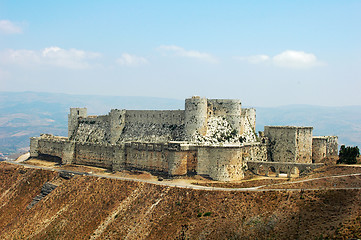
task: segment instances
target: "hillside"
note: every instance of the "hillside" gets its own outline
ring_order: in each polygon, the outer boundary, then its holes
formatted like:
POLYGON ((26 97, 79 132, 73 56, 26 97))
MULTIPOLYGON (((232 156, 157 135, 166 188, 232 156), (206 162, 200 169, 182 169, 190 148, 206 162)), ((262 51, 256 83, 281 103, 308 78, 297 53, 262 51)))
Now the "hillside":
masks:
POLYGON ((320 239, 327 237, 338 239, 360 238, 361 194, 360 190, 340 190, 249 192, 195 190, 144 183, 87 176, 76 176, 68 180, 61 177, 54 171, 27 169, 1 162, 0 167, 0 239, 21 239, 25 238, 36 239, 320 239), (58 187, 30 209, 26 207, 40 191, 43 185, 49 181, 58 187))
MULTIPOLYGON (((42 133, 50 133, 56 135, 67 136, 67 116, 70 107, 87 107, 89 115, 107 114, 112 108, 125 109, 184 109, 184 100, 168 99, 149 97, 130 97, 75 95, 28 92, 0 92, 0 158, 2 152, 6 155, 27 150, 29 146, 29 137, 38 136, 42 133)), ((340 143, 348 145, 356 145, 361 146, 361 106, 335 107, 328 107, 296 105, 294 106, 284 106, 271 108, 255 107, 257 111, 257 130, 262 132, 264 125, 287 125, 314 126, 314 135, 338 135, 340 143)))

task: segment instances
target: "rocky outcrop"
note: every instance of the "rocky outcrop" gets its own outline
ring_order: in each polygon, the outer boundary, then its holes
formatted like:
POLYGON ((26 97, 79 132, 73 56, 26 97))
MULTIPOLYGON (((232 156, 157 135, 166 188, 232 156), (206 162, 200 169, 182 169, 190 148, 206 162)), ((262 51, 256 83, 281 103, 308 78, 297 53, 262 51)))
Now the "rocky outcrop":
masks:
POLYGON ((27 206, 27 209, 30 209, 35 205, 42 199, 54 190, 54 189, 58 186, 51 183, 47 182, 42 186, 40 194, 33 198, 32 202, 27 206))

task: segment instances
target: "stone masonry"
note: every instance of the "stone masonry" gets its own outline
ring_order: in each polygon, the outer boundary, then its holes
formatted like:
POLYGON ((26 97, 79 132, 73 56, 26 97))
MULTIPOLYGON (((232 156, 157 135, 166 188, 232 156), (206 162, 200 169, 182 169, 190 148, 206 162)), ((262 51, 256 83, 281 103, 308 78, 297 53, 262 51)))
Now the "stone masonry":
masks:
POLYGON ((65 164, 80 164, 107 168, 116 171, 124 169, 138 169, 171 176, 182 176, 192 174, 206 175, 216 180, 223 181, 241 180, 244 176, 244 172, 250 164, 258 167, 263 163, 281 163, 286 166, 291 163, 306 169, 308 164, 312 164, 312 157, 319 158, 326 156, 327 152, 331 153, 337 152, 337 137, 329 141, 325 148, 318 144, 313 147, 312 136, 312 127, 265 127, 264 133, 259 136, 255 133, 256 119, 256 109, 242 109, 240 100, 228 99, 209 99, 197 97, 193 97, 185 100, 185 110, 124 110, 113 109, 107 115, 97 116, 87 116, 87 108, 71 108, 68 117, 68 137, 59 137, 48 134, 43 134, 39 137, 30 138, 30 157, 47 156, 58 157, 65 164), (326 151, 325 155, 320 152, 326 151))
POLYGON ((317 163, 318 162, 324 158, 328 158, 337 157, 338 155, 338 137, 336 136, 314 136, 312 139, 312 158, 313 162, 317 163))
POLYGON ((265 126, 264 131, 264 135, 269 139, 268 152, 270 161, 279 162, 308 163, 312 163, 312 127, 306 127, 284 126, 265 126))

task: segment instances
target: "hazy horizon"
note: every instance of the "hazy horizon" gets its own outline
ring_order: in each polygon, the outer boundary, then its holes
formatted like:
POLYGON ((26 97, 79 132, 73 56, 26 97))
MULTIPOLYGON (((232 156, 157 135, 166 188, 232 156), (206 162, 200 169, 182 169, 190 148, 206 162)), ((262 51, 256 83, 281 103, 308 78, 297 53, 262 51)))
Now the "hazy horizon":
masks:
POLYGON ((256 1, 229 1, 222 3, 215 1, 179 2, 157 1, 115 1, 109 0, 100 2, 78 1, 45 2, 41 1, 0 1, 0 91, 25 91, 52 92, 69 94, 131 96, 154 96, 165 98, 183 99, 195 95, 211 98, 239 98, 248 106, 279 106, 291 104, 306 104, 328 106, 361 105, 359 90, 361 86, 361 34, 359 30, 361 2, 353 0, 347 1, 256 1))
MULTIPOLYGON (((112 95, 90 94, 85 94, 80 93, 76 94, 72 93, 54 92, 50 92, 28 91, 0 91, 0 93, 29 93, 50 94, 68 95, 73 96, 80 96, 109 97, 119 97, 150 98, 165 99, 182 101, 183 102, 186 98, 190 98, 194 96, 196 96, 208 98, 207 96, 200 96, 198 95, 188 96, 184 98, 161 97, 155 96, 149 96, 141 95, 143 96, 129 95, 112 95)), ((234 98, 236 99, 240 99, 242 104, 242 107, 253 108, 269 108, 288 107, 292 106, 299 107, 305 106, 314 107, 320 107, 331 108, 335 107, 337 108, 348 107, 361 107, 361 103, 360 105, 326 105, 308 104, 298 103, 294 104, 272 105, 262 105, 252 106, 244 103, 241 98, 234 98)), ((229 98, 222 98, 225 99, 231 99, 229 98)))

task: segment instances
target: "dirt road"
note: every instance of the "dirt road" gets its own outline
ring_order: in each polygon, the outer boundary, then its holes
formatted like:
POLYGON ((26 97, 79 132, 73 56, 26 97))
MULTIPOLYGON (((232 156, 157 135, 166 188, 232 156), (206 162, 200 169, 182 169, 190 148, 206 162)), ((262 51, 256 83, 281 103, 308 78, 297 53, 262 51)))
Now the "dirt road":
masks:
MULTIPOLYGON (((149 183, 153 184, 173 187, 194 189, 198 190, 219 191, 258 191, 262 192, 267 191, 291 191, 316 190, 320 190, 320 188, 282 188, 282 185, 299 184, 299 183, 310 182, 325 179, 341 178, 353 176, 361 176, 361 173, 356 173, 331 176, 320 177, 295 181, 289 181, 281 183, 277 183, 253 187, 243 188, 235 188, 213 187, 196 185, 186 182, 187 181, 178 182, 170 180, 157 181, 155 180, 139 179, 124 177, 116 176, 108 174, 99 174, 95 173, 66 170, 58 168, 41 166, 36 166, 28 164, 22 162, 6 161, 7 163, 20 165, 29 168, 33 168, 53 171, 70 173, 76 175, 84 175, 96 177, 114 179, 141 182, 149 183)), ((328 189, 361 189, 361 187, 333 187, 328 189)))

